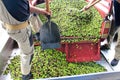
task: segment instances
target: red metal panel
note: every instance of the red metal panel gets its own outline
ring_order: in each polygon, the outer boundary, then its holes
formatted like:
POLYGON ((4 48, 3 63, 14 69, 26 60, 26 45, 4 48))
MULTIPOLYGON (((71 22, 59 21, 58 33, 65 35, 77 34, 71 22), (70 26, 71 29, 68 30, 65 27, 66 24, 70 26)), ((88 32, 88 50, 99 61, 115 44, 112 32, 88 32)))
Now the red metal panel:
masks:
MULTIPOLYGON (((93 6, 97 9, 100 14, 102 18, 106 18, 104 17, 109 13, 112 0, 102 0, 93 6)), ((90 1, 92 0, 85 0, 89 2, 90 1)))
POLYGON ((60 49, 56 49, 63 52, 65 52, 66 56, 66 60, 69 62, 83 62, 96 61, 101 59, 100 54, 100 41, 96 42, 88 41, 82 41, 78 42, 68 43, 63 43, 60 49))
POLYGON ((84 42, 72 43, 66 44, 65 51, 66 49, 66 58, 68 62, 84 62, 95 61, 100 60, 100 42, 95 43, 93 42, 91 42, 87 41, 89 42, 82 41, 84 42))

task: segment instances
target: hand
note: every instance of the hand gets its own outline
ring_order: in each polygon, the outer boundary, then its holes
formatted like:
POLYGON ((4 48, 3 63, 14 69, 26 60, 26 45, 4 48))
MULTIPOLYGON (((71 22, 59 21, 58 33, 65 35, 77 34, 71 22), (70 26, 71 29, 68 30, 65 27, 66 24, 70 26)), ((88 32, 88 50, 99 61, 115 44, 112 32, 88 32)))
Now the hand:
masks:
MULTIPOLYGON (((34 6, 45 2, 45 0, 32 0, 32 5, 34 5, 34 6)), ((49 0, 49 4, 51 1, 53 0, 49 0)))
POLYGON ((42 14, 45 15, 51 15, 53 13, 51 11, 49 12, 45 10, 47 9, 41 9, 42 14))
POLYGON ((84 6, 80 11, 85 11, 89 9, 89 7, 88 6, 84 6))
POLYGON ((118 3, 120 3, 120 0, 117 0, 118 3))

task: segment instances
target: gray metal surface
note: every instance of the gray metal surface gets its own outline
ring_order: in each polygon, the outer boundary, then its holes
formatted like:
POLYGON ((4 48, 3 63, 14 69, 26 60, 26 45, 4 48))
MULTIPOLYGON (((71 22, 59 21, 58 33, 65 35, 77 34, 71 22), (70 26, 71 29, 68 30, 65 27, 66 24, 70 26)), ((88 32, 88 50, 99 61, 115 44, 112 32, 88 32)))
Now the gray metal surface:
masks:
POLYGON ((51 78, 39 79, 30 79, 33 80, 120 80, 120 72, 102 72, 100 73, 96 73, 81 75, 68 76, 60 77, 51 78))

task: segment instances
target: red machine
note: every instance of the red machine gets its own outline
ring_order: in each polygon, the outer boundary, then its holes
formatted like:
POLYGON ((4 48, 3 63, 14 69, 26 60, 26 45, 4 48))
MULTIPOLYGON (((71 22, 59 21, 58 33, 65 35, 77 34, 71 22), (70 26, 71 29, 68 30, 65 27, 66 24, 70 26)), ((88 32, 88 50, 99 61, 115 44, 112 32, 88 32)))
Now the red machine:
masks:
MULTIPOLYGON (((102 41, 107 38, 107 37, 109 33, 111 22, 113 20, 107 19, 106 20, 106 16, 107 18, 111 10, 112 6, 112 0, 102 0, 100 1, 93 6, 96 8, 103 19, 103 22, 101 24, 101 39, 102 41)), ((87 0, 88 2, 92 0, 87 0)))
MULTIPOLYGON (((110 9, 112 5, 111 2, 112 4, 112 0, 101 0, 101 1, 95 4, 94 6, 98 11, 103 19, 104 18, 105 18, 108 13, 109 15, 110 9)), ((87 0, 88 2, 92 0, 87 0)))
MULTIPOLYGON (((108 35, 110 30, 111 24, 112 19, 107 18, 111 16, 111 15, 108 14, 111 12, 112 4, 112 0, 100 0, 102 1, 97 0, 98 2, 94 4, 95 9, 96 8, 103 19, 103 22, 101 24, 101 30, 100 35, 101 33, 101 38, 99 42, 98 40, 98 43, 97 44, 90 42, 89 44, 89 42, 73 43, 69 44, 65 44, 66 46, 65 45, 66 58, 68 62, 82 62, 87 61, 100 60, 100 42, 101 41, 105 40, 106 39, 108 35), (76 44, 78 47, 79 48, 76 48, 76 44)), ((87 0, 88 2, 91 0, 87 0)))
MULTIPOLYGON (((93 5, 91 6, 94 6, 98 11, 101 16, 102 19, 103 17, 103 22, 101 24, 101 33, 100 31, 101 36, 100 40, 95 43, 96 42, 88 41, 84 41, 72 43, 61 43, 61 47, 56 50, 58 50, 62 52, 66 53, 66 60, 69 62, 83 62, 96 61, 101 59, 100 54, 100 44, 101 40, 102 40, 106 39, 109 33, 110 27, 110 23, 112 22, 108 19, 105 18, 108 17, 108 13, 109 14, 111 10, 112 2, 111 0, 102 0, 100 1, 99 1, 93 5)), ((88 2, 91 0, 87 0, 88 2)))

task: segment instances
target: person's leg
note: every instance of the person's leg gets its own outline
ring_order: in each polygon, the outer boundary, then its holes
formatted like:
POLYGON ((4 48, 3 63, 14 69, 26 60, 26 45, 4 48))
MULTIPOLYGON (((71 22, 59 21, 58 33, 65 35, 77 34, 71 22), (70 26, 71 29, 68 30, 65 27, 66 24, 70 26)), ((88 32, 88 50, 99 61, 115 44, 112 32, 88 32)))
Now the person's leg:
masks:
POLYGON ((12 31, 8 30, 8 33, 12 39, 16 40, 19 46, 21 53, 20 55, 21 59, 21 70, 23 77, 22 76, 23 79, 21 80, 29 80, 30 77, 32 77, 31 72, 30 74, 31 68, 30 62, 33 55, 33 51, 34 49, 32 35, 31 31, 31 27, 29 26, 25 28, 25 29, 13 31, 12 29, 12 31))
MULTIPOLYGON (((16 41, 17 41, 17 42, 19 45, 19 47, 21 51, 21 56, 20 54, 21 58, 21 70, 23 75, 26 75, 30 73, 30 67, 31 69, 30 64, 31 55, 33 55, 33 43, 31 37, 32 37, 31 34, 32 36, 30 26, 26 26, 26 28, 25 29, 17 30, 10 30, 6 29, 6 30, 10 36, 10 37, 16 41)), ((7 25, 12 24, 20 24, 23 22, 18 21, 12 17, 8 11, 7 10, 2 1, 0 1, 0 9, 2 9, 1 14, 4 15, 0 17, 0 19, 3 23, 3 27, 6 28, 4 24, 5 23, 9 24, 7 25)), ((25 80, 27 80, 26 78, 25 80)))
MULTIPOLYGON (((110 17, 112 18, 108 21, 110 21, 109 24, 108 26, 107 24, 107 28, 109 25, 109 31, 108 35, 106 39, 107 42, 103 45, 101 45, 100 49, 102 50, 106 50, 110 49, 110 46, 113 41, 114 37, 114 34, 116 30, 115 29, 115 24, 114 15, 113 8, 111 6, 112 10, 111 8, 112 12, 113 13, 109 16, 110 17)), ((106 26, 105 25, 105 27, 106 27, 106 26)), ((108 18, 108 17, 107 17, 107 18, 108 18)))
POLYGON ((112 67, 113 66, 116 66, 118 63, 120 59, 120 27, 117 31, 118 34, 117 43, 115 47, 115 54, 114 58, 111 62, 112 67))
POLYGON ((115 19, 115 26, 117 30, 118 35, 117 44, 115 47, 115 54, 114 58, 111 62, 112 67, 113 66, 116 66, 118 63, 120 59, 120 14, 119 16, 120 13, 120 9, 119 11, 120 7, 120 3, 117 2, 117 0, 114 0, 114 5, 115 19))
POLYGON ((107 43, 105 45, 101 46, 101 50, 108 50, 110 47, 111 43, 116 41, 118 36, 119 35, 115 34, 117 30, 119 25, 120 25, 120 21, 119 23, 120 19, 120 14, 119 16, 120 12, 120 9, 119 11, 120 7, 120 3, 119 3, 115 0, 113 2, 114 9, 113 7, 113 15, 112 13, 113 19, 111 23, 111 26, 110 31, 107 38, 107 43))
POLYGON ((40 32, 40 28, 43 24, 38 15, 34 13, 35 14, 31 14, 30 21, 32 29, 35 34, 34 37, 38 40, 40 41, 40 34, 39 30, 40 32))
POLYGON ((110 46, 114 39, 115 28, 114 25, 114 20, 112 20, 110 25, 110 29, 108 35, 106 39, 108 41, 103 45, 101 45, 100 50, 109 50, 110 48, 110 46))

